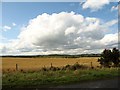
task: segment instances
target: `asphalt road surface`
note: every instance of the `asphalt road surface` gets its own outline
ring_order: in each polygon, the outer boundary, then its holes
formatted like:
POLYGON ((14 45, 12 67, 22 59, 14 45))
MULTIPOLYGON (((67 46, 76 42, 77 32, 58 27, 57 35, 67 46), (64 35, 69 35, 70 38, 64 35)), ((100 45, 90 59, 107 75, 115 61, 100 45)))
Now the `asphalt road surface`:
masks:
POLYGON ((120 85, 119 80, 120 82, 120 76, 119 78, 117 77, 118 78, 108 79, 103 80, 91 81, 82 83, 69 85, 58 86, 54 88, 119 88, 120 87, 119 83, 120 85))

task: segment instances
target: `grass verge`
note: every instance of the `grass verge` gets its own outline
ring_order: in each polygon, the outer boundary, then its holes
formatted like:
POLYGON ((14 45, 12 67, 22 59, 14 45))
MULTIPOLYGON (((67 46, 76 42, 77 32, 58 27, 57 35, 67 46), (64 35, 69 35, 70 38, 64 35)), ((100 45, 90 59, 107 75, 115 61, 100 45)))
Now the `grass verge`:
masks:
POLYGON ((4 87, 13 88, 28 87, 30 88, 37 87, 41 88, 54 86, 59 85, 69 84, 74 83, 88 81, 92 80, 96 80, 100 79, 116 77, 120 75, 120 72, 118 72, 118 68, 105 68, 101 69, 86 69, 80 70, 82 69, 74 70, 67 70, 51 71, 41 71, 25 72, 15 72, 3 73, 2 79, 3 89, 4 87))

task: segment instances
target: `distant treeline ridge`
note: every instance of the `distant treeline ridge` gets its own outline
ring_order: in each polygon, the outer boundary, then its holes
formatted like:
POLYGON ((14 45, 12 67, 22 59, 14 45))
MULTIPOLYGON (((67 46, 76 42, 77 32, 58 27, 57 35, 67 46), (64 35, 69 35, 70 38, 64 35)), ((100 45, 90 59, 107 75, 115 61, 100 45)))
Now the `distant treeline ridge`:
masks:
POLYGON ((58 57, 65 58, 73 58, 86 57, 100 57, 102 55, 100 54, 87 54, 73 55, 66 55, 62 54, 64 55, 58 54, 51 54, 49 55, 29 55, 27 56, 23 55, 17 56, 19 55, 15 56, 10 56, 12 55, 4 56, 0 56, 1 57, 16 57, 25 58, 29 58, 42 57, 49 57, 47 58, 53 57, 58 58, 56 57, 60 58, 58 57))

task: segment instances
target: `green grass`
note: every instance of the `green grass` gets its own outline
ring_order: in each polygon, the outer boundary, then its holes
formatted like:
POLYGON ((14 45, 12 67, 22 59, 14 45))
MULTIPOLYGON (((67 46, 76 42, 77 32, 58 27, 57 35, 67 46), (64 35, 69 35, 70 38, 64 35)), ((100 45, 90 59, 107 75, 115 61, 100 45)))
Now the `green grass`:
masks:
POLYGON ((11 72, 3 73, 3 77, 2 80, 3 87, 19 87, 17 88, 22 87, 47 87, 57 85, 67 84, 80 82, 93 80, 106 78, 110 78, 115 77, 120 75, 119 71, 118 73, 118 68, 106 68, 102 69, 89 69, 79 70, 81 69, 75 70, 67 70, 51 71, 41 71, 25 72, 19 72, 21 71, 15 72, 11 72))

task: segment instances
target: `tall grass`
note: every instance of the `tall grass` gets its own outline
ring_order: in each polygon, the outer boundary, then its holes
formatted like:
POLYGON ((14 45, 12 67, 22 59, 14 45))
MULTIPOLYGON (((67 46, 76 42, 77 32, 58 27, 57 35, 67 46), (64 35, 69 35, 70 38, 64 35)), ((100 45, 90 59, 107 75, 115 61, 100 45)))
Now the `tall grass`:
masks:
POLYGON ((58 70, 54 71, 52 70, 44 71, 44 70, 29 72, 30 71, 24 72, 20 72, 20 71, 5 73, 3 75, 3 87, 47 87, 57 85, 73 83, 86 81, 91 80, 101 79, 105 78, 109 78, 113 77, 118 76, 120 75, 120 73, 117 68, 105 68, 103 69, 81 69, 71 70, 73 69, 66 70, 68 69, 64 70, 58 70))

